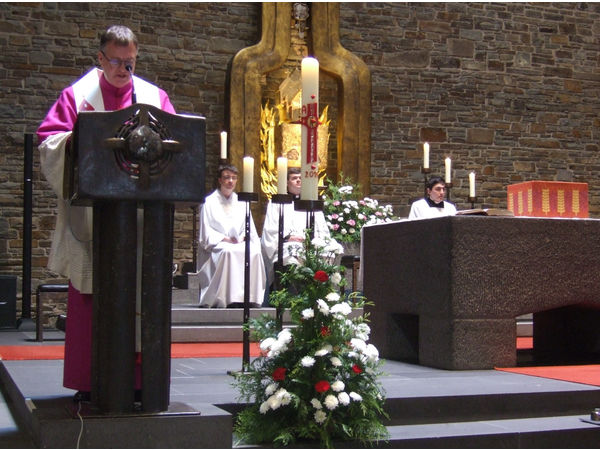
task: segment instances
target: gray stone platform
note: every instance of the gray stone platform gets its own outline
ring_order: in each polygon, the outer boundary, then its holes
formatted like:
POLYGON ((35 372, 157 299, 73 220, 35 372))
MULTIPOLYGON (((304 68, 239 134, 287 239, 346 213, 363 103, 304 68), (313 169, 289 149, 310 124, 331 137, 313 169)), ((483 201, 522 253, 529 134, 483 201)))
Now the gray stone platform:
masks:
POLYGON ((414 360, 423 365, 447 369, 488 369, 497 366, 514 366, 516 362, 516 340, 515 317, 534 312, 534 348, 551 351, 556 341, 563 341, 566 353, 581 349, 594 352, 600 350, 597 326, 600 316, 600 279, 595 272, 600 265, 600 220, 586 219, 545 219, 522 217, 456 216, 424 220, 406 221, 364 227, 362 263, 365 296, 376 304, 366 309, 372 321, 372 340, 384 358, 414 360), (568 317, 560 309, 566 307, 575 312, 568 317), (536 320, 538 312, 548 320, 536 320))

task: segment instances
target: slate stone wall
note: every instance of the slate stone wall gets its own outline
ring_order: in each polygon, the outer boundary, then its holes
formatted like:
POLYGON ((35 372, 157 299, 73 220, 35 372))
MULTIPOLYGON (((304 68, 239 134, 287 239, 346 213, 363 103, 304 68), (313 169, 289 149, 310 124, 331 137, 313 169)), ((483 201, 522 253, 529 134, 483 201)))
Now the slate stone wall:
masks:
MULTIPOLYGON (((468 208, 468 172, 476 171, 478 206, 506 207, 506 185, 529 180, 545 180, 589 182, 589 216, 600 217, 600 158, 598 154, 600 91, 599 53, 600 3, 367 3, 341 3, 340 35, 343 46, 367 62, 372 74, 372 123, 371 194, 380 201, 393 204, 398 215, 406 215, 411 201, 422 195, 422 141, 431 142, 431 170, 442 174, 444 157, 453 159, 453 186, 451 196, 460 208, 468 208)), ((219 132, 224 126, 228 64, 239 50, 260 40, 260 3, 0 3, 0 118, 3 138, 0 142, 0 274, 22 274, 23 133, 34 132, 60 91, 96 63, 98 32, 111 23, 125 23, 139 35, 140 53, 136 73, 166 89, 177 111, 207 116, 207 174, 214 172, 219 154, 219 132)), ((45 269, 55 217, 55 197, 39 172, 39 156, 34 154, 33 279, 35 284, 57 277, 45 269)), ((192 260, 192 208, 177 208, 175 228, 175 261, 192 260)))

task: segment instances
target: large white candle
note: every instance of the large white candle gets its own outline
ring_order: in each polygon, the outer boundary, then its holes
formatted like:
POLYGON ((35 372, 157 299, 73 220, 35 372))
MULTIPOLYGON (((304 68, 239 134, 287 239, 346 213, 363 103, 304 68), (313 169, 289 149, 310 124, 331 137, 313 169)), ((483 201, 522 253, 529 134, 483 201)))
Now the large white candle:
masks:
POLYGON ((247 156, 243 158, 243 192, 253 192, 253 182, 254 164, 254 160, 251 156, 247 156))
POLYGON ((220 135, 220 158, 224 160, 225 159, 227 159, 227 133, 226 131, 222 131, 220 135))
POLYGON ((301 67, 302 95, 302 118, 303 124, 301 132, 301 140, 302 144, 301 153, 302 162, 301 163, 302 174, 301 199, 306 200, 317 200, 318 194, 318 162, 317 139, 318 115, 319 62, 314 58, 307 57, 302 60, 301 67))
POLYGON ((429 146, 428 142, 425 142, 423 146, 423 167, 424 169, 428 169, 429 167, 429 146))
POLYGON ((476 197, 475 180, 475 173, 473 172, 472 171, 469 175, 469 197, 474 198, 476 197))
POLYGON ((451 160, 448 156, 445 160, 445 183, 451 183, 451 160))
POLYGON ((277 157, 277 193, 282 195, 287 194, 287 171, 288 161, 286 157, 277 157))

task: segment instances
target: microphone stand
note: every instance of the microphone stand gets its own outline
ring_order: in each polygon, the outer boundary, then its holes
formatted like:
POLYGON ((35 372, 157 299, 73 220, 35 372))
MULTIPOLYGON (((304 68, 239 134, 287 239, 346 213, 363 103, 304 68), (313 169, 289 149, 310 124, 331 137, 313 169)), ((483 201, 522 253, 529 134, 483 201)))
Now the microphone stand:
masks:
POLYGON ((132 104, 136 104, 137 102, 136 94, 135 90, 135 86, 133 76, 133 70, 131 65, 127 64, 125 67, 126 69, 129 73, 131 78, 132 84, 132 104))

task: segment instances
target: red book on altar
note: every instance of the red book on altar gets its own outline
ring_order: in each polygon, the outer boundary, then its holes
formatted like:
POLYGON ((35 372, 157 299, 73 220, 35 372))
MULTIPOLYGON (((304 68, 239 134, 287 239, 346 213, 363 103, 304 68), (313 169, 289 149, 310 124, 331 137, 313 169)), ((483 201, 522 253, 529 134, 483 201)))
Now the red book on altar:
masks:
POLYGON ((588 218, 588 183, 541 181, 530 181, 507 186, 507 209, 513 212, 515 216, 546 217, 579 218, 588 218))

